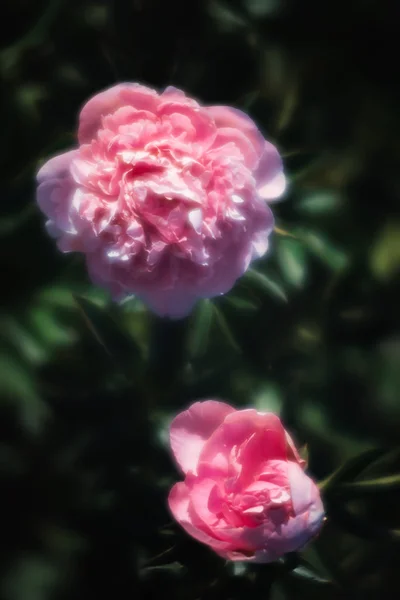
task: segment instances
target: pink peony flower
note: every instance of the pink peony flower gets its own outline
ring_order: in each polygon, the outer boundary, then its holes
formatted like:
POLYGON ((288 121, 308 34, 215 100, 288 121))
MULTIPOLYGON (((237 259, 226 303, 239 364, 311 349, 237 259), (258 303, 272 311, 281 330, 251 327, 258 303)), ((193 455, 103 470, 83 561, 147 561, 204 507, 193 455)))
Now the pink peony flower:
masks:
POLYGON ((37 202, 48 218, 47 227, 50 234, 58 239, 58 246, 62 252, 78 251, 85 254, 89 275, 94 283, 109 290, 116 300, 135 293, 159 315, 180 318, 189 313, 197 299, 212 297, 227 292, 247 269, 252 259, 262 256, 268 248, 268 237, 273 227, 273 217, 267 202, 283 194, 285 183, 280 156, 274 146, 265 140, 251 119, 237 109, 222 106, 202 107, 179 90, 170 87, 160 94, 149 88, 133 83, 123 83, 96 94, 81 109, 78 133, 79 147, 47 161, 38 173, 37 202))
POLYGON ((222 402, 209 400, 194 403, 189 409, 177 415, 170 426, 170 443, 175 459, 185 475, 185 481, 174 485, 169 495, 169 506, 173 516, 191 536, 210 547, 224 558, 235 561, 272 562, 286 553, 301 549, 319 530, 325 516, 318 488, 304 472, 305 462, 301 460, 291 439, 275 414, 258 412, 254 409, 237 410, 222 402))

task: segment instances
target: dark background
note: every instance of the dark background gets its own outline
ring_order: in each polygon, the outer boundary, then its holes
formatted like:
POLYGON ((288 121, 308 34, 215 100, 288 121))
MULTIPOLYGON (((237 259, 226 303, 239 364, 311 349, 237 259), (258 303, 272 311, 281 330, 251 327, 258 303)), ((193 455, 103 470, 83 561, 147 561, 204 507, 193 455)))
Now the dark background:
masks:
POLYGON ((179 477, 168 455, 165 430, 170 417, 195 398, 220 397, 236 405, 277 411, 300 445, 307 444, 312 475, 321 480, 349 458, 374 447, 390 451, 386 458, 364 465, 365 478, 399 473, 400 387, 399 287, 400 245, 400 83, 398 62, 399 10, 397 2, 370 0, 225 0, 122 0, 90 2, 86 0, 7 0, 2 6, 0 62, 1 174, 0 254, 2 281, 0 324, 0 484, 3 507, 0 513, 0 598, 10 600, 173 597, 181 600, 259 598, 276 600, 398 597, 400 501, 398 485, 349 503, 358 521, 329 504, 327 525, 307 557, 322 576, 268 566, 233 568, 184 534, 172 523, 165 504, 169 487, 179 477), (246 110, 281 151, 290 183, 284 202, 274 206, 277 227, 268 256, 255 266, 264 277, 245 276, 230 294, 212 303, 203 302, 187 322, 168 323, 152 318, 136 300, 114 307, 106 294, 90 285, 80 256, 60 254, 44 231, 44 221, 35 204, 35 172, 47 157, 74 145, 78 109, 94 93, 119 81, 138 81, 158 89, 172 83, 205 104, 229 104, 246 110), (368 529, 377 523, 379 535, 368 529))

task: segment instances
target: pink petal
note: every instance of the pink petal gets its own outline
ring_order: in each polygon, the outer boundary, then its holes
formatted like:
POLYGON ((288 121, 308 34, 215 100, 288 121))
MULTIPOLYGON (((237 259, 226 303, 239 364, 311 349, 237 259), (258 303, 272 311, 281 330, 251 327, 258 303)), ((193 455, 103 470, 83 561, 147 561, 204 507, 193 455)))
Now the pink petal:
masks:
POLYGON ((209 400, 201 402, 196 402, 188 409, 177 415, 172 422, 170 428, 170 442, 172 451, 178 464, 185 474, 189 471, 196 472, 197 464, 200 454, 206 442, 228 415, 235 413, 235 409, 225 403, 214 400, 209 400))
POLYGON ((234 562, 242 562, 263 563, 267 563, 271 562, 276 561, 278 557, 264 549, 253 552, 245 553, 238 551, 219 551, 218 553, 221 557, 234 562))
POLYGON ((72 161, 77 154, 79 150, 72 150, 53 157, 46 161, 37 174, 37 182, 40 184, 46 180, 63 178, 69 176, 69 169, 72 161))
POLYGON ((90 143, 95 137, 101 126, 102 117, 112 113, 118 108, 125 106, 129 106, 141 110, 146 110, 154 113, 157 108, 159 97, 156 91, 141 85, 133 83, 122 83, 103 91, 93 96, 83 107, 80 114, 78 135, 79 143, 90 143))
POLYGON ((192 125, 193 131, 191 136, 189 131, 188 133, 190 141, 196 146, 200 145, 203 149, 209 147, 215 139, 216 131, 215 125, 212 119, 206 110, 191 106, 181 102, 182 101, 171 101, 160 104, 158 114, 162 117, 167 117, 170 121, 173 117, 177 121, 179 115, 187 117, 192 125))
POLYGON ((286 432, 287 449, 288 455, 288 459, 296 462, 303 468, 305 468, 307 464, 305 460, 301 458, 293 441, 290 435, 286 432))
POLYGON ((195 524, 193 520, 194 515, 190 505, 189 487, 183 482, 179 482, 173 486, 169 494, 168 503, 171 513, 178 523, 195 539, 215 549, 222 550, 230 546, 225 542, 221 541, 214 538, 206 532, 198 528, 199 520, 195 524))
POLYGON ((78 233, 72 219, 71 206, 74 191, 71 182, 68 177, 59 179, 53 179, 45 180, 38 186, 37 193, 37 201, 40 208, 45 215, 49 217, 53 225, 61 232, 73 234, 78 233))
POLYGON ((213 106, 207 107, 207 111, 214 120, 218 128, 235 128, 244 133, 251 142, 258 157, 261 158, 264 150, 265 141, 263 136, 251 118, 243 112, 236 108, 224 106, 213 106))
POLYGON ((321 518, 323 515, 323 509, 319 491, 312 479, 308 476, 298 464, 289 461, 288 466, 288 476, 290 485, 293 508, 296 515, 299 515, 303 513, 309 513, 311 509, 315 517, 317 512, 321 518))
POLYGON ((193 99, 187 97, 183 91, 173 86, 169 86, 161 93, 160 97, 162 104, 164 101, 169 102, 173 101, 176 102, 180 102, 181 104, 185 104, 191 106, 199 106, 197 102, 193 99))
POLYGON ((267 460, 278 459, 286 460, 286 448, 285 431, 278 417, 272 413, 260 413, 253 409, 235 411, 226 417, 221 425, 203 446, 199 459, 198 473, 203 473, 203 468, 209 474, 211 469, 215 469, 215 473, 227 474, 226 469, 233 461, 242 467, 243 472, 252 473, 267 460), (235 447, 237 449, 236 458, 232 457, 232 451, 235 447), (245 442, 250 442, 247 448, 245 442))
POLYGON ((283 172, 283 167, 282 160, 277 149, 270 142, 265 142, 265 148, 257 169, 254 174, 257 182, 257 190, 260 197, 270 201, 278 199, 283 193, 286 187, 286 179, 283 172))
POLYGON ((183 318, 190 314, 198 298, 194 293, 176 286, 172 289, 167 289, 157 288, 157 282, 148 281, 148 283, 141 286, 138 284, 135 289, 138 295, 151 309, 155 313, 162 317, 168 317, 172 319, 178 319, 183 318))
POLYGON ((285 523, 284 523, 269 536, 268 549, 276 553, 276 555, 281 555, 302 549, 318 532, 322 526, 324 518, 324 511, 318 488, 313 482, 296 463, 287 463, 294 515, 285 523))
POLYGON ((263 232, 261 233, 257 233, 254 237, 252 243, 252 252, 251 259, 258 258, 262 257, 267 251, 269 247, 269 241, 267 236, 269 235, 270 231, 267 233, 263 232))
POLYGON ((193 483, 190 496, 193 507, 199 518, 211 529, 217 525, 218 517, 210 509, 213 503, 211 500, 215 495, 216 482, 211 479, 197 479, 193 483))
POLYGON ((247 135, 238 129, 224 127, 218 129, 216 137, 213 144, 212 149, 221 147, 230 143, 233 143, 239 150, 244 159, 246 166, 250 169, 255 169, 258 165, 260 159, 259 155, 254 147, 252 142, 247 135))

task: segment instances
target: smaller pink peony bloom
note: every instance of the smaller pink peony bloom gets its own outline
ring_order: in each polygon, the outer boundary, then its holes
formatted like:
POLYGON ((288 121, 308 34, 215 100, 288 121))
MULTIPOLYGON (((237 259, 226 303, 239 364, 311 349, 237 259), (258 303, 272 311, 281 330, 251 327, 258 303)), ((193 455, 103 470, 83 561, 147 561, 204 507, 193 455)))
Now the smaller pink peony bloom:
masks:
POLYGON ((170 426, 170 444, 176 460, 185 476, 185 480, 174 485, 170 492, 168 501, 172 515, 191 536, 210 547, 221 556, 232 561, 249 561, 263 563, 274 561, 286 553, 300 550, 321 528, 324 518, 324 511, 318 488, 304 472, 305 463, 299 456, 292 440, 275 414, 258 412, 254 409, 236 410, 227 404, 213 400, 194 403, 188 410, 177 415, 170 426))
POLYGON ((263 255, 268 248, 268 237, 273 228, 273 217, 267 202, 278 198, 286 188, 280 156, 274 146, 265 140, 251 119, 239 110, 223 106, 202 107, 179 90, 169 87, 159 95, 155 90, 133 83, 123 83, 94 95, 83 107, 80 114, 77 147, 46 162, 37 175, 38 186, 37 199, 40 208, 48 218, 47 227, 63 252, 77 251, 85 255, 89 275, 94 283, 108 289, 117 300, 135 293, 159 315, 180 318, 189 313, 197 299, 212 297, 227 292, 246 270, 252 260, 263 255))

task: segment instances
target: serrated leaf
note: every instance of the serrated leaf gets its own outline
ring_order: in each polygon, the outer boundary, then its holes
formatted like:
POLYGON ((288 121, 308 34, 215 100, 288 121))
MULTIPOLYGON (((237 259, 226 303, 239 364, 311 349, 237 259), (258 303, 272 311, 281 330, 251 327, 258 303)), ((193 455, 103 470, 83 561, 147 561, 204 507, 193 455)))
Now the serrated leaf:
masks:
POLYGON ((277 283, 264 274, 260 272, 253 269, 249 269, 244 276, 247 281, 251 284, 255 286, 262 291, 272 297, 277 298, 282 301, 287 302, 288 300, 285 292, 283 288, 277 283))
POLYGON ((291 239, 280 239, 277 245, 277 255, 278 263, 283 274, 288 283, 295 287, 302 287, 305 282, 307 274, 307 261, 304 246, 298 241, 291 239))

